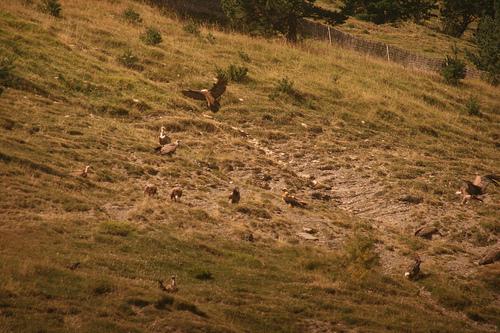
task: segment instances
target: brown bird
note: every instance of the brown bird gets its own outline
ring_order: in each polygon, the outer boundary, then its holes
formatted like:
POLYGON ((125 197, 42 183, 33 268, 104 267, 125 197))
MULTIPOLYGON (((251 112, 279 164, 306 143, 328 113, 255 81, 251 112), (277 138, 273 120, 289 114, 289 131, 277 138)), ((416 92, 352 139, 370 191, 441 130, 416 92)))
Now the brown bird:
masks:
POLYGON ((227 78, 221 75, 217 77, 217 82, 213 85, 211 89, 193 90, 192 89, 186 90, 182 90, 182 94, 188 97, 198 100, 205 100, 209 109, 214 112, 217 112, 220 108, 220 98, 226 90, 228 82, 227 78))
POLYGON ((422 262, 422 261, 418 255, 417 253, 415 256, 415 262, 410 265, 405 273, 405 277, 411 280, 413 280, 417 279, 420 273, 420 265, 422 262))
POLYGON ((181 196, 182 198, 183 191, 181 187, 179 186, 177 186, 172 189, 170 197, 172 201, 176 201, 174 202, 180 201, 181 196))
POLYGON ((83 170, 82 170, 71 172, 71 174, 77 176, 85 178, 88 176, 89 171, 91 167, 90 165, 86 165, 83 170))
POLYGON ((481 176, 477 175, 473 182, 463 180, 463 185, 460 189, 456 194, 462 194, 462 200, 461 204, 466 204, 470 199, 474 199, 479 201, 483 201, 482 197, 486 192, 487 187, 492 183, 496 186, 499 186, 500 176, 499 176, 493 174, 489 175, 481 176))
POLYGON ((147 184, 144 189, 144 194, 148 195, 149 196, 153 196, 157 195, 158 191, 157 187, 156 186, 151 184, 147 184))
POLYGON ((74 263, 73 263, 67 267, 71 270, 75 270, 80 267, 81 263, 80 262, 76 262, 74 263))
POLYGON ((239 203, 241 197, 240 192, 238 187, 235 187, 232 191, 232 192, 229 196, 230 203, 235 204, 239 203))
POLYGON ((308 205, 305 202, 297 198, 293 195, 289 194, 290 193, 286 190, 288 189, 283 189, 282 197, 285 203, 293 207, 305 208, 308 205))
POLYGON ((496 248, 488 252, 480 259, 479 264, 480 265, 484 265, 491 264, 495 262, 500 260, 500 248, 496 248))
POLYGON ((181 142, 180 140, 176 140, 176 142, 168 144, 155 148, 155 151, 159 153, 161 155, 166 155, 171 156, 175 153, 177 148, 181 142))
POLYGON ((171 281, 170 285, 166 286, 165 286, 163 281, 162 280, 158 280, 158 283, 159 287, 162 291, 169 292, 174 292, 178 291, 177 285, 176 282, 176 278, 173 274, 173 276, 171 276, 171 281))
POLYGON ((436 227, 428 226, 424 226, 422 227, 421 227, 415 231, 414 235, 420 237, 427 239, 432 239, 432 236, 435 234, 442 236, 442 235, 436 227))
POLYGON ((165 134, 165 127, 162 126, 160 130, 159 141, 160 146, 163 146, 170 143, 171 142, 171 138, 165 134))

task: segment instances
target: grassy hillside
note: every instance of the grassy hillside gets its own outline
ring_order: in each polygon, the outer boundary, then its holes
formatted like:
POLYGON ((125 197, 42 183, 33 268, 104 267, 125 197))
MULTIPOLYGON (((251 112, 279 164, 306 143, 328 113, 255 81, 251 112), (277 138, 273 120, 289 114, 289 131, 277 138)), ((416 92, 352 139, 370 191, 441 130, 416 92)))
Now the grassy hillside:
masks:
POLYGON ((472 178, 475 173, 499 173, 500 91, 478 81, 466 81, 459 87, 448 86, 433 74, 406 71, 399 67, 310 40, 293 47, 278 40, 267 40, 198 27, 135 1, 62 1, 62 18, 53 18, 28 1, 0 2, 0 56, 15 60, 2 84, 7 87, 0 97, 0 332, 345 332, 495 332, 499 326, 499 264, 478 267, 476 261, 488 250, 498 245, 500 191, 492 187, 486 201, 461 206, 455 193, 462 179, 472 178), (210 86, 217 68, 226 68, 231 64, 248 67, 249 75, 241 82, 231 82, 218 113, 207 111, 204 105, 180 95, 180 89, 210 86), (165 126, 173 140, 183 140, 174 157, 162 157, 153 153, 160 126, 165 126), (424 277, 413 283, 402 276, 415 252, 422 256, 424 277), (306 209, 287 207, 279 196, 284 186, 309 203, 306 209), (443 236, 429 241, 412 236, 415 229, 424 224, 438 226, 443 236), (140 38, 151 25, 161 32, 162 42, 155 46, 146 45, 140 38), (169 295, 158 288, 157 279, 167 280, 176 274, 180 291, 169 295), (296 235, 305 227, 316 228, 319 241, 306 241, 296 235), (184 195, 178 204, 167 198, 175 183, 183 187, 184 195), (242 200, 235 206, 226 199, 235 184, 241 188, 242 200), (143 190, 147 182, 159 186, 158 198, 145 197, 143 190), (123 14, 128 7, 140 14, 141 22, 130 23, 123 14), (472 96, 480 103, 480 115, 472 114, 466 106, 472 96), (88 178, 79 177, 76 173, 89 163, 93 169, 88 178), (408 195, 419 198, 420 204, 410 204, 401 199, 408 195))
MULTIPOLYGON (((476 47, 473 41, 474 24, 472 24, 462 37, 458 38, 451 37, 441 32, 442 27, 439 18, 435 17, 421 24, 416 24, 412 22, 403 22, 383 24, 379 25, 352 17, 349 17, 345 23, 335 27, 348 33, 359 37, 368 40, 376 41, 399 47, 412 52, 418 54, 432 58, 443 59, 448 54, 452 54, 452 48, 457 45, 459 52, 459 56, 466 62, 471 65, 472 64, 466 55, 466 51, 475 51, 476 47)), ((336 0, 318 0, 317 3, 322 7, 333 10, 340 8, 341 2, 336 0)))

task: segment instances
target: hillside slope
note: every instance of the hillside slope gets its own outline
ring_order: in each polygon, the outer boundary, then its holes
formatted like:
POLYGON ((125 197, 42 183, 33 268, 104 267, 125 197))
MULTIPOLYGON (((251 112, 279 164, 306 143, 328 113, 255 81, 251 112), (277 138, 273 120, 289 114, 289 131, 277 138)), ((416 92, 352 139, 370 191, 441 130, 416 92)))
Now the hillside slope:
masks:
POLYGON ((331 332, 335 331, 384 332, 495 332, 499 326, 499 264, 477 266, 478 258, 498 244, 500 191, 493 187, 485 201, 462 206, 455 193, 462 180, 478 174, 499 173, 500 91, 479 81, 466 81, 459 87, 447 86, 434 74, 414 72, 311 40, 293 47, 278 40, 267 40, 193 26, 151 7, 131 1, 64 0, 61 18, 53 18, 22 2, 0 3, 0 56, 16 59, 0 101, 0 332, 331 332), (249 67, 249 77, 240 83, 231 82, 217 114, 206 110, 205 104, 185 98, 179 90, 211 85, 217 67, 226 68, 230 64, 249 67), (174 140, 183 140, 175 155, 167 158, 153 152, 161 125, 174 140), (402 275, 416 252, 423 259, 421 280, 409 281, 402 275), (280 196, 284 186, 308 203, 307 209, 287 207, 280 196), (423 225, 437 226, 443 235, 430 240, 413 237, 414 230, 423 225), (156 46, 145 45, 140 37, 150 25, 162 33, 163 42, 156 46), (171 295, 159 289, 157 280, 167 280, 176 274, 180 291, 171 295), (243 199, 236 206, 228 203, 227 196, 235 185, 240 187, 243 199), (122 12, 130 7, 140 14, 142 21, 133 25, 125 20, 122 12), (472 95, 480 102, 481 116, 470 114, 465 106, 472 95), (296 235, 306 227, 316 229, 318 241, 307 241, 296 235), (178 183, 185 191, 180 203, 170 201, 170 189, 178 183), (142 192, 148 182, 159 187, 159 197, 149 198, 142 192), (76 173, 89 164, 92 172, 84 179, 76 173), (417 198, 418 205, 401 200, 410 195, 417 198))

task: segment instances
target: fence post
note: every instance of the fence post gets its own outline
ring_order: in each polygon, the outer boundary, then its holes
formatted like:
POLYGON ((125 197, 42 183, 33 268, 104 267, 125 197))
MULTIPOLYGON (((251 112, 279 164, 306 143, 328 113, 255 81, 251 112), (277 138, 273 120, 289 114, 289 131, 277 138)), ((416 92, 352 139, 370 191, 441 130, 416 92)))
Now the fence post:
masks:
POLYGON ((390 62, 390 60, 389 47, 387 43, 386 45, 386 51, 387 57, 387 61, 390 62))
POLYGON ((330 26, 328 26, 328 34, 330 46, 332 44, 332 40, 330 26))

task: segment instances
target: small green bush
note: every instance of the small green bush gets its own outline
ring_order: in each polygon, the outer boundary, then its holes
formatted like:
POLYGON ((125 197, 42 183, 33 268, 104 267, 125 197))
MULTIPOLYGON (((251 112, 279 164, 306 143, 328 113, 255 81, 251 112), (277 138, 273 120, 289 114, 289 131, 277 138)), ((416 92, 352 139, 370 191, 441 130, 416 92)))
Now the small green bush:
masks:
POLYGON ((153 27, 148 27, 144 33, 140 36, 140 39, 147 45, 156 45, 161 43, 162 41, 162 37, 160 31, 153 27))
POLYGON ((247 79, 248 69, 247 67, 239 66, 232 64, 228 67, 227 72, 228 79, 235 82, 241 82, 247 79))
POLYGON ((247 53, 243 51, 239 51, 238 54, 241 59, 246 62, 250 62, 251 61, 250 57, 247 53))
POLYGON ((62 8, 60 3, 59 0, 42 0, 39 5, 38 7, 41 12, 48 14, 55 17, 60 17, 62 8))
POLYGON ((185 25, 184 24, 183 30, 188 33, 191 34, 198 36, 201 34, 198 24, 197 25, 194 21, 190 21, 190 22, 185 25))
POLYGON ((133 54, 131 50, 127 50, 117 58, 118 63, 119 63, 124 66, 131 69, 137 69, 141 68, 141 67, 138 62, 139 62, 139 58, 133 54))
POLYGON ((14 62, 12 58, 6 57, 0 57, 0 96, 4 90, 4 86, 10 85, 9 84, 12 79, 12 75, 11 72, 14 67, 14 62))
POLYGON ((126 237, 132 233, 135 229, 131 224, 127 222, 115 221, 102 222, 99 228, 100 233, 116 236, 126 237))
POLYGON ((217 79, 223 81, 228 81, 229 79, 227 71, 221 68, 217 67, 216 67, 215 71, 217 79))
POLYGON ((294 82, 288 79, 288 77, 287 77, 280 79, 277 83, 274 90, 280 93, 284 93, 289 95, 293 95, 295 92, 294 86, 294 82))
POLYGON ((478 100, 477 97, 473 96, 472 96, 466 101, 466 105, 465 106, 467 111, 469 115, 474 116, 481 116, 480 105, 478 100))
POLYGON ((458 58, 456 46, 453 49, 453 56, 447 55, 442 65, 441 73, 446 83, 453 85, 458 85, 462 79, 464 79, 466 75, 466 66, 464 62, 458 58))
POLYGON ((203 281, 207 280, 211 280, 213 279, 213 275, 210 271, 206 270, 202 270, 195 272, 195 273, 194 277, 199 280, 203 280, 203 281))
POLYGON ((142 19, 139 13, 132 8, 130 7, 123 11, 122 16, 125 21, 131 24, 138 24, 142 22, 142 19))

